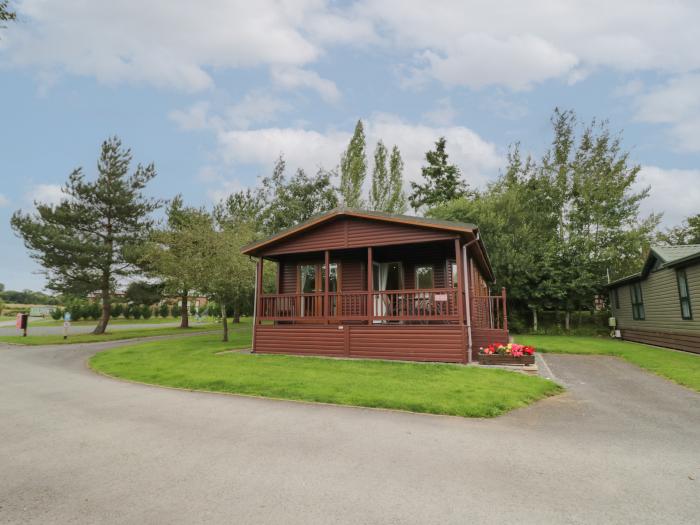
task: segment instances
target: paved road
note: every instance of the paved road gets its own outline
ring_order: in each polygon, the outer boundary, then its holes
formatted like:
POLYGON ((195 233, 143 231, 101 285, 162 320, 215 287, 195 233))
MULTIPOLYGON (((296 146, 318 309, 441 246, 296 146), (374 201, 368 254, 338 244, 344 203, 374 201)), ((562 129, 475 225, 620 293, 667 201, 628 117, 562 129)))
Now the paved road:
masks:
POLYGON ((287 524, 394 523, 697 523, 700 512, 700 395, 610 357, 546 356, 553 373, 570 388, 567 393, 493 420, 476 420, 186 392, 125 383, 98 376, 85 368, 85 358, 110 343, 93 345, 19 348, 0 347, 0 523, 283 523, 287 524))
MULTIPOLYGON (((180 321, 172 321, 174 322, 161 323, 109 324, 108 331, 129 330, 176 327, 180 325, 180 321)), ((63 335, 63 326, 47 326, 39 324, 33 325, 30 319, 28 335, 63 335)), ((93 324, 85 325, 78 325, 72 324, 69 330, 69 335, 91 333, 94 329, 97 322, 93 324)), ((0 336, 6 336, 19 335, 13 321, 9 326, 0 324, 0 336)), ((199 323, 191 321, 189 326, 196 327, 199 323)))

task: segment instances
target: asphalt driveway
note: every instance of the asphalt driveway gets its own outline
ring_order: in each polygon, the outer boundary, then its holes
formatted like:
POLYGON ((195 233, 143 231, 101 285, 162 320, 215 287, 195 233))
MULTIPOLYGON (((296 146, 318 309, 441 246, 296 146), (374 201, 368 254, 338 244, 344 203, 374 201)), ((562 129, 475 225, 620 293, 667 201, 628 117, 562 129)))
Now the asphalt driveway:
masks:
POLYGON ((0 523, 356 523, 697 523, 700 512, 700 395, 613 358, 593 356, 545 356, 552 373, 569 388, 567 393, 493 420, 476 420, 178 391, 121 382, 98 376, 84 367, 85 358, 113 342, 96 345, 41 347, 0 347, 0 523))
MULTIPOLYGON (((157 328, 167 328, 180 326, 180 321, 176 320, 172 322, 160 323, 141 323, 119 324, 115 323, 109 324, 108 329, 109 332, 124 330, 135 330, 157 328)), ((34 324, 30 320, 28 332, 28 335, 63 335, 63 326, 47 326, 39 324, 34 324)), ((86 334, 93 332, 98 321, 87 325, 79 324, 72 324, 69 330, 69 335, 86 334)), ((11 336, 20 335, 20 332, 15 328, 14 321, 10 324, 0 325, 0 336, 11 336)), ((191 321, 189 326, 194 327, 200 324, 208 324, 206 323, 198 323, 195 321, 191 321)))

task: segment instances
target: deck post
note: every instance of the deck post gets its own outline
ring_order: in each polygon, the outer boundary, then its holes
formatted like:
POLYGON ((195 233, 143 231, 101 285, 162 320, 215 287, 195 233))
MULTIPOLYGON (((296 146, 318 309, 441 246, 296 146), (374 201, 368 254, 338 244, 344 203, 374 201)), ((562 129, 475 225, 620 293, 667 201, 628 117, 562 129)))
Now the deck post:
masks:
POLYGON ((506 304, 506 288, 502 287, 501 293, 502 297, 503 317, 503 328, 506 332, 508 329, 507 313, 506 304))
POLYGON ((372 291, 373 285, 373 256, 372 247, 368 247, 367 250, 367 311, 368 325, 371 325, 373 320, 373 295, 372 291))
POLYGON ((465 327, 464 304, 465 296, 464 292, 463 263, 462 251, 459 238, 456 238, 454 242, 455 250, 455 261, 457 268, 456 276, 457 282, 457 305, 460 325, 462 333, 462 346, 465 351, 465 362, 468 362, 468 350, 465 338, 465 327))
POLYGON ((324 288, 324 303, 323 308, 326 324, 330 323, 329 298, 329 286, 330 278, 329 280, 330 268, 330 254, 329 250, 325 250, 325 258, 324 265, 325 263, 324 288))
MULTIPOLYGON (((257 302, 256 306, 258 314, 263 314, 262 304, 263 300, 262 297, 263 285, 262 287, 263 279, 263 257, 259 257, 258 266, 256 274, 256 294, 257 302)), ((256 323, 260 323, 259 322, 256 318, 256 323)))

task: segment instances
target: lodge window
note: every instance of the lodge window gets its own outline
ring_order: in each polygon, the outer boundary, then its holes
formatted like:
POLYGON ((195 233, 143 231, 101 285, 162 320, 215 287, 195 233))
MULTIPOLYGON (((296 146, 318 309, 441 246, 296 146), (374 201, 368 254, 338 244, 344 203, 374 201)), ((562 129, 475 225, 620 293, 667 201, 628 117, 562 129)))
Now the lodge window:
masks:
POLYGON ((631 285, 630 290, 631 299, 632 307, 632 314, 634 320, 645 320, 645 315, 644 306, 641 285, 640 281, 631 285))
POLYGON ((434 270, 433 266, 416 266, 415 273, 416 289, 430 289, 434 288, 434 270))
POLYGON ((692 320, 692 313, 689 289, 688 287, 687 276, 685 270, 678 270, 676 274, 678 286, 681 314, 682 320, 692 320))
POLYGON ((613 292, 614 306, 615 310, 620 308, 619 289, 620 288, 614 288, 613 292))

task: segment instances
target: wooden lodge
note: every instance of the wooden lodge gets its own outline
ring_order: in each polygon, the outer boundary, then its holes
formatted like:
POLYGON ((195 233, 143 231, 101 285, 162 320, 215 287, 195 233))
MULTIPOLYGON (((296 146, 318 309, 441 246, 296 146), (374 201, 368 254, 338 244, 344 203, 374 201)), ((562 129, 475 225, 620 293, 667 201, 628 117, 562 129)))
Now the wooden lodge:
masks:
POLYGON ((489 286, 495 278, 477 226, 468 224, 343 208, 337 208, 262 241, 245 247, 243 253, 258 258, 253 345, 253 352, 425 361, 468 362, 476 359, 479 348, 493 342, 508 342, 505 288, 497 295, 490 295, 489 286), (277 265, 276 293, 263 293, 263 267, 271 262, 277 265))

